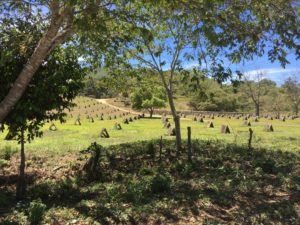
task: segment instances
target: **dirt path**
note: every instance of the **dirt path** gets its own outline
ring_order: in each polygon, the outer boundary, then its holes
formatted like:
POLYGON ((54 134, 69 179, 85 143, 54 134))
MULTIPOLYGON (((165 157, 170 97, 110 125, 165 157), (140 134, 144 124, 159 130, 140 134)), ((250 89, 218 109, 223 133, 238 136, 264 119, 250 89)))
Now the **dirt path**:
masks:
POLYGON ((97 101, 108 106, 113 108, 118 109, 123 112, 130 112, 128 113, 133 114, 137 115, 141 113, 136 112, 136 111, 124 109, 124 108, 113 105, 107 102, 109 99, 96 99, 97 101))

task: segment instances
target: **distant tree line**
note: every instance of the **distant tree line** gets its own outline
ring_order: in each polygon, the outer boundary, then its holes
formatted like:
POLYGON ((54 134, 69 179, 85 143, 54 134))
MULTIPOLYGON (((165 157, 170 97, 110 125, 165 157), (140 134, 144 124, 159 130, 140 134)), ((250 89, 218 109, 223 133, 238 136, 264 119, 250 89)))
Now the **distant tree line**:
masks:
MULTIPOLYGON (((277 86, 275 82, 269 79, 263 78, 262 74, 258 74, 250 79, 244 78, 225 83, 220 82, 212 77, 202 77, 196 88, 190 78, 184 80, 179 76, 174 82, 174 90, 175 98, 181 96, 187 97, 190 108, 194 110, 204 111, 245 112, 254 113, 259 116, 263 112, 270 112, 278 114, 289 112, 297 115, 299 113, 300 101, 300 83, 295 76, 288 77, 281 86, 277 86)), ((84 95, 99 98, 108 98, 120 96, 127 96, 131 101, 132 108, 138 110, 146 109, 152 115, 154 109, 166 107, 167 100, 166 95, 160 82, 158 74, 144 75, 150 71, 144 72, 136 70, 134 77, 119 76, 118 78, 104 75, 103 71, 100 70, 92 73, 84 79, 85 85, 81 92, 84 95)))
POLYGON ((238 86, 234 86, 233 84, 224 84, 222 85, 211 79, 204 80, 200 85, 200 89, 195 91, 191 95, 190 105, 194 110, 212 111, 216 111, 249 112, 254 113, 258 116, 263 112, 270 112, 278 114, 289 112, 297 115, 299 113, 300 99, 300 84, 295 77, 289 77, 282 86, 277 86, 274 81, 267 79, 262 79, 258 81, 252 80, 243 80, 239 82, 238 86))

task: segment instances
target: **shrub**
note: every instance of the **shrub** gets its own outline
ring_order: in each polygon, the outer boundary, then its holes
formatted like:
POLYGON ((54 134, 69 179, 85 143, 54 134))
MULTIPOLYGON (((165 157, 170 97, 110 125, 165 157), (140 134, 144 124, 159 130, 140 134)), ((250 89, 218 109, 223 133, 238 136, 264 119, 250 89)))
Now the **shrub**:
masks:
POLYGON ((146 202, 146 198, 145 194, 147 191, 147 182, 141 182, 133 180, 134 181, 130 181, 127 186, 127 191, 125 195, 125 198, 129 201, 137 204, 139 203, 146 202))
POLYGON ((117 201, 120 197, 121 195, 121 191, 119 186, 117 185, 115 185, 111 184, 113 185, 108 185, 106 188, 106 196, 108 201, 111 202, 117 201))
POLYGON ((276 171, 275 161, 271 159, 261 158, 259 158, 254 161, 254 165, 255 167, 259 167, 264 171, 262 172, 269 173, 275 173, 276 171))
POLYGON ((9 165, 9 161, 4 159, 0 159, 0 168, 1 168, 5 167, 9 165))
POLYGON ((0 154, 0 158, 6 160, 10 160, 12 155, 17 152, 15 151, 17 150, 13 150, 11 146, 8 145, 7 147, 6 145, 0 154))
POLYGON ((4 193, 0 192, 0 204, 1 206, 5 206, 8 205, 10 200, 9 199, 6 193, 4 193))
POLYGON ((29 220, 31 225, 36 225, 40 224, 43 218, 44 213, 46 208, 46 205, 42 203, 43 202, 39 199, 32 201, 29 206, 28 211, 28 218, 29 220))
POLYGON ((140 169, 139 174, 140 175, 145 176, 149 175, 153 175, 154 171, 152 168, 146 168, 144 167, 140 169))
POLYGON ((170 190, 171 182, 170 178, 163 175, 157 175, 153 177, 151 181, 151 191, 156 194, 167 192, 170 190))
POLYGON ((54 183, 51 181, 44 181, 46 182, 37 183, 29 187, 28 194, 29 192, 30 197, 35 198, 39 198, 43 200, 47 200, 54 192, 54 190, 56 183, 54 183))
POLYGON ((117 166, 116 155, 116 153, 114 152, 107 152, 107 158, 109 162, 111 167, 114 168, 117 166))
POLYGON ((152 158, 156 157, 155 156, 155 151, 156 153, 155 148, 155 147, 152 141, 151 141, 147 143, 146 148, 146 153, 150 155, 151 155, 152 158))

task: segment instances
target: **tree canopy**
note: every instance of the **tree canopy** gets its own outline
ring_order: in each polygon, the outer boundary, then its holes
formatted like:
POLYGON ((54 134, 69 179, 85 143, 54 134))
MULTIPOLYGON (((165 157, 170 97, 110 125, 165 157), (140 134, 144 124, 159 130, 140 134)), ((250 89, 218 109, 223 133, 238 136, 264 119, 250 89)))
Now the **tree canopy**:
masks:
MULTIPOLYGON (((9 131, 10 138, 16 137, 21 145, 20 177, 17 187, 17 197, 20 199, 24 197, 26 189, 25 180, 25 160, 24 143, 42 135, 40 128, 44 125, 46 121, 59 120, 63 123, 65 114, 64 110, 68 109, 74 105, 72 101, 82 87, 82 80, 85 73, 85 69, 81 67, 78 61, 78 55, 75 49, 70 45, 65 47, 58 47, 54 49, 48 57, 44 59, 42 64, 36 72, 36 76, 31 80, 30 85, 10 113, 1 124, 1 130, 3 131, 6 125, 9 131)), ((0 67, 0 99, 4 98, 26 63, 28 59, 34 52, 36 41, 42 36, 42 30, 35 21, 28 18, 28 21, 20 20, 15 21, 14 26, 9 23, 2 24, 0 31, 1 60, 0 67)))
POLYGON ((138 110, 144 109, 148 110, 149 114, 151 119, 153 114, 154 110, 154 109, 161 108, 165 107, 166 105, 167 98, 164 89, 155 87, 150 88, 152 87, 145 88, 147 87, 141 87, 143 88, 138 88, 133 92, 131 96, 132 108, 138 110))

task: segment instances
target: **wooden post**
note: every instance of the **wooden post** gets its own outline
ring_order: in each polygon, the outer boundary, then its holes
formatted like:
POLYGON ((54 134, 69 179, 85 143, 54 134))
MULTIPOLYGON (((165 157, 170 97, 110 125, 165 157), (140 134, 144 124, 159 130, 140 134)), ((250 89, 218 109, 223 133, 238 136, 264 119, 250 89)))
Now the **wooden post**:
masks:
POLYGON ((21 147, 20 158, 19 175, 16 190, 16 196, 17 200, 23 200, 25 196, 26 192, 26 182, 25 165, 25 146, 24 133, 24 129, 22 128, 21 132, 20 143, 21 147))
POLYGON ((252 141, 253 131, 250 127, 249 130, 249 134, 248 147, 250 151, 252 148, 252 141))
POLYGON ((192 160, 192 156, 191 141, 191 127, 187 127, 188 139, 188 162, 191 162, 192 160))
POLYGON ((160 146, 159 155, 159 160, 161 163, 162 157, 161 159, 162 155, 162 149, 163 143, 162 142, 163 138, 161 135, 159 146, 160 146))

